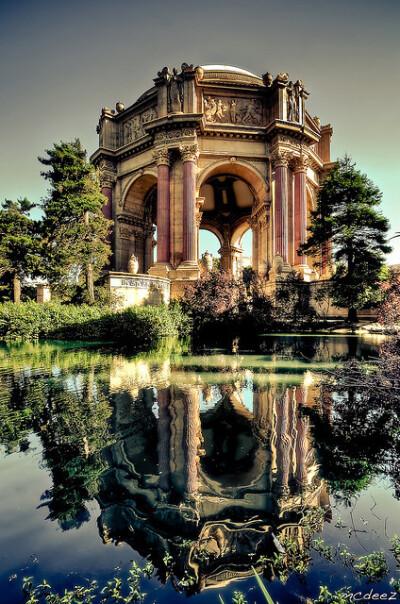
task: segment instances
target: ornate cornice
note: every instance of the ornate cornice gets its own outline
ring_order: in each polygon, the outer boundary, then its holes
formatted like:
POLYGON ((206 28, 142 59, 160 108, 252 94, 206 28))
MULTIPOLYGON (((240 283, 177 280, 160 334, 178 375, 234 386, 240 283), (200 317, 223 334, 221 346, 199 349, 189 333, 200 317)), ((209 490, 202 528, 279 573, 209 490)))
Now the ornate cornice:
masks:
POLYGON ((197 143, 193 144, 187 145, 180 145, 179 149, 182 159, 183 162, 196 162, 198 157, 199 157, 199 148, 197 143))

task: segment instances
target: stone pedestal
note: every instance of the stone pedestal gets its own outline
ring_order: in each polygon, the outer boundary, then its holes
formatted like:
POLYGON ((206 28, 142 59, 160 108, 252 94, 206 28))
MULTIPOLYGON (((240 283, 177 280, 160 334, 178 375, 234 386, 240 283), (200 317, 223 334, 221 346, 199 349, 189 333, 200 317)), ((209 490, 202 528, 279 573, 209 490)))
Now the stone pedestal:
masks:
POLYGON ((315 272, 309 266, 305 264, 300 264, 302 265, 296 265, 294 268, 299 274, 304 281, 307 282, 313 281, 315 276, 315 272))
POLYGON ((51 300, 51 290, 49 286, 45 285, 38 285, 37 288, 37 303, 41 303, 50 302, 51 300))

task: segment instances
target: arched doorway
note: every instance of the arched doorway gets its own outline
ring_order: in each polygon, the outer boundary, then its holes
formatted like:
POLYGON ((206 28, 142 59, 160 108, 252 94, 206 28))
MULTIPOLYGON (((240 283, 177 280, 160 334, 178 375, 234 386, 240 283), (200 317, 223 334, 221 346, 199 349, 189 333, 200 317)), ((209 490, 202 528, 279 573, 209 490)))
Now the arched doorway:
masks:
POLYGON ((246 256, 246 263, 257 269, 257 264, 254 257, 253 228, 260 225, 252 219, 255 211, 266 198, 266 189, 259 176, 255 171, 243 166, 234 164, 228 165, 217 165, 203 178, 199 188, 199 197, 204 200, 202 207, 202 218, 200 228, 213 232, 221 242, 219 252, 222 269, 237 277, 241 276, 243 268, 243 257, 246 256), (244 241, 246 245, 246 255, 242 245, 244 241), (251 251, 247 248, 250 239, 251 251))
POLYGON ((134 253, 139 263, 138 273, 144 274, 154 263, 155 238, 157 219, 157 177, 151 172, 140 176, 127 186, 126 192, 123 201, 123 210, 117 217, 116 265, 117 271, 127 272, 129 260, 134 253))

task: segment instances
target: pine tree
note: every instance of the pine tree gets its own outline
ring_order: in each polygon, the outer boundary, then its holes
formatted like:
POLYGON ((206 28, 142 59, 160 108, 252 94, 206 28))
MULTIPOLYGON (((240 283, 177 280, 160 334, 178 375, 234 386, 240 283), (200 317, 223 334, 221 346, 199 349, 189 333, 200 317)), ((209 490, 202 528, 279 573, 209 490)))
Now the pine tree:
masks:
POLYGON ((103 216, 102 207, 107 200, 101 193, 99 177, 95 167, 86 161, 86 152, 82 147, 80 141, 77 139, 71 143, 63 142, 53 145, 53 149, 46 150, 48 157, 38 159, 42 164, 49 167, 49 171, 40 173, 51 183, 50 195, 43 205, 44 212, 45 262, 48 279, 54 288, 66 283, 70 283, 76 278, 85 280, 89 302, 94 304, 94 281, 106 264, 111 251, 106 239, 112 223, 103 216))
POLYGON ((0 212, 0 278, 7 273, 13 276, 14 303, 20 303, 21 283, 24 277, 37 274, 40 266, 40 253, 41 243, 38 223, 29 217, 30 211, 36 206, 25 198, 16 201, 6 200, 2 205, 0 212))
POLYGON ((319 259, 322 249, 324 261, 331 265, 333 274, 331 278, 332 291, 334 303, 340 307, 348 308, 348 319, 353 322, 357 320, 357 310, 376 300, 381 273, 384 263, 384 255, 392 250, 387 244, 388 220, 384 218, 378 209, 382 198, 381 192, 366 176, 356 169, 348 156, 339 160, 324 180, 318 195, 317 208, 312 214, 309 239, 301 248, 304 253, 319 259))

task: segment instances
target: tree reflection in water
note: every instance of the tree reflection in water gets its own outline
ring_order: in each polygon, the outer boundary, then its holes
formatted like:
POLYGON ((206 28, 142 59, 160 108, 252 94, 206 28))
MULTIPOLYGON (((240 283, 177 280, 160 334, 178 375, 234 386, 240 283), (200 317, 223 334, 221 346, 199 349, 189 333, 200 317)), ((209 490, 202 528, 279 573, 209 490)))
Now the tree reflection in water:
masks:
MULTIPOLYGON (((41 437, 44 459, 52 474, 53 487, 43 495, 51 520, 57 520, 63 529, 79 526, 89 515, 85 503, 95 498, 101 507, 97 525, 103 542, 126 542, 154 564, 162 581, 170 577, 175 588, 190 593, 210 586, 223 586, 236 577, 250 576, 252 565, 270 575, 273 567, 261 563, 291 539, 301 550, 309 546, 313 531, 319 531, 324 518, 331 519, 329 492, 364 486, 365 478, 383 467, 398 468, 398 442, 388 451, 388 441, 380 445, 378 435, 393 436, 395 420, 387 408, 377 418, 372 435, 369 431, 373 412, 351 404, 350 396, 335 399, 336 413, 332 417, 332 395, 325 389, 321 394, 311 373, 303 368, 276 379, 276 358, 271 365, 267 357, 200 357, 196 359, 166 355, 132 358, 83 350, 58 352, 54 349, 47 362, 29 368, 14 357, 13 367, 4 363, 0 378, 1 442, 11 451, 18 446, 27 447, 31 430, 41 437), (310 529, 303 520, 311 510, 319 521, 310 529)), ((281 560, 287 565, 289 554, 281 560)))

